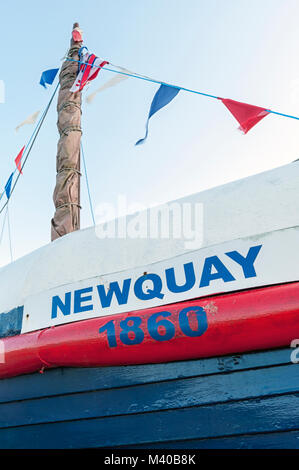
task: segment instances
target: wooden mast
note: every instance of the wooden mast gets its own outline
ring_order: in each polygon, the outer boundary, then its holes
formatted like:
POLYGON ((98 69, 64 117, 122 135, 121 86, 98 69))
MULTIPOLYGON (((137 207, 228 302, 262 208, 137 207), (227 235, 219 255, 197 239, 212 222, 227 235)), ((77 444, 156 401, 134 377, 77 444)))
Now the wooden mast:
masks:
MULTIPOLYGON (((78 62, 65 61, 62 66, 59 77, 60 87, 57 106, 58 118, 57 126, 60 135, 57 152, 57 169, 56 184, 53 196, 55 207, 55 213, 51 223, 51 239, 52 241, 66 234, 80 229, 80 159, 81 125, 81 92, 71 93, 70 89, 76 78, 78 70, 78 62)), ((72 34, 70 48, 68 52, 68 58, 79 60, 78 52, 82 44, 81 32, 78 34, 72 34)), ((75 23, 73 27, 73 31, 79 28, 79 24, 75 23)))

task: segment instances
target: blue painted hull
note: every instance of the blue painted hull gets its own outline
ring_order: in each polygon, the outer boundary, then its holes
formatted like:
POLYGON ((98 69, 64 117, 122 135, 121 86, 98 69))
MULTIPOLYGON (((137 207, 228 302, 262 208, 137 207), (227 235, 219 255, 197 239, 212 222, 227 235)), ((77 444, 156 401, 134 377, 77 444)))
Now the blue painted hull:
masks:
POLYGON ((148 365, 80 369, 74 368, 49 370, 44 372, 0 380, 0 448, 97 448, 101 447, 154 448, 198 448, 202 449, 221 448, 247 449, 272 448, 299 448, 299 364, 293 364, 290 359, 292 349, 281 349, 269 351, 197 360, 148 365))

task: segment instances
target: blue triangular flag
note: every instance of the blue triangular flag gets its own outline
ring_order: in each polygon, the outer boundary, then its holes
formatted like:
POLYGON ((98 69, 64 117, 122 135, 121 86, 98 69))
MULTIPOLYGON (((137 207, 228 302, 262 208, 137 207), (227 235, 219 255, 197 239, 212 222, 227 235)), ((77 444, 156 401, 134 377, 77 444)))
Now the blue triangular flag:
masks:
POLYGON ((8 200, 10 197, 11 191, 11 187, 14 173, 12 173, 9 178, 5 186, 5 190, 7 198, 8 200))
POLYGON ((143 143, 146 139, 148 135, 148 128, 149 120, 155 113, 168 104, 173 100, 180 90, 180 88, 178 88, 162 84, 156 93, 153 99, 150 110, 146 125, 146 133, 144 138, 137 141, 135 145, 139 145, 143 143))
POLYGON ((46 85, 47 84, 51 85, 53 82, 59 70, 58 68, 56 69, 52 69, 44 71, 41 76, 40 83, 44 88, 47 88, 46 85))

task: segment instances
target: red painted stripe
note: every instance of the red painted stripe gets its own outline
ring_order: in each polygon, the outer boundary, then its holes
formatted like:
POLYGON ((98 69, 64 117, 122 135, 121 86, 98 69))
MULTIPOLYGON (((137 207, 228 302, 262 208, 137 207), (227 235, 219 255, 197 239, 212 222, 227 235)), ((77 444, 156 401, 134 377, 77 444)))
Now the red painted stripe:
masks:
MULTIPOLYGON (((36 371, 42 368, 62 366, 97 366, 154 363, 214 356, 280 347, 289 345, 293 339, 299 338, 299 282, 262 288, 188 301, 161 307, 81 321, 4 339, 5 351, 5 363, 0 365, 0 377, 8 377, 36 371), (203 307, 207 315, 208 328, 202 336, 196 337, 185 336, 179 325, 179 313, 186 307, 203 307), (171 315, 163 319, 171 322, 175 329, 175 336, 166 341, 157 341, 148 332, 148 319, 154 314, 168 311, 171 315), (145 336, 141 344, 131 345, 123 344, 119 335, 122 329, 120 322, 131 317, 139 317, 141 333, 145 336), (99 333, 99 329, 112 320, 116 331, 116 347, 109 347, 106 333, 99 333)), ((198 328, 196 313, 189 312, 189 324, 194 332, 198 328)), ((163 335, 166 330, 160 327, 159 334, 163 335)), ((131 339, 136 336, 130 332, 131 339)), ((161 315, 157 320, 163 320, 161 315)))

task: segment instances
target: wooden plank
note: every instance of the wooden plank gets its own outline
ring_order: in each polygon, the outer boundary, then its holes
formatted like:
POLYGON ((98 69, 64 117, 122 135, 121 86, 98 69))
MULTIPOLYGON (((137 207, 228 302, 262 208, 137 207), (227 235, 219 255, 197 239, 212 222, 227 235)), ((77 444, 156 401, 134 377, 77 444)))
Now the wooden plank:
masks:
POLYGON ((299 414, 299 398, 297 394, 283 396, 279 396, 263 399, 252 400, 208 406, 195 407, 186 409, 121 416, 54 423, 50 424, 34 425, 0 429, 0 448, 76 448, 109 447, 176 440, 204 439, 237 435, 285 431, 298 430, 299 414))
POLYGON ((296 431, 274 432, 262 434, 244 435, 229 437, 218 439, 206 439, 183 441, 164 442, 137 446, 123 447, 120 448, 141 449, 143 448, 148 449, 299 449, 299 430, 296 431))
POLYGON ((104 417, 118 415, 144 413, 161 410, 176 409, 222 403, 251 398, 282 394, 293 393, 299 391, 299 367, 293 364, 288 366, 282 366, 265 369, 256 369, 225 374, 176 380, 137 386, 67 395, 1 404, 0 409, 0 428, 32 424, 63 421, 68 420, 104 417))
POLYGON ((94 390, 103 390, 113 388, 171 380, 179 378, 201 376, 226 372, 286 364, 290 364, 291 349, 287 348, 239 355, 217 357, 213 358, 168 363, 131 366, 87 368, 62 368, 45 371, 43 374, 37 373, 6 379, 0 380, 0 403, 27 399, 94 390))

